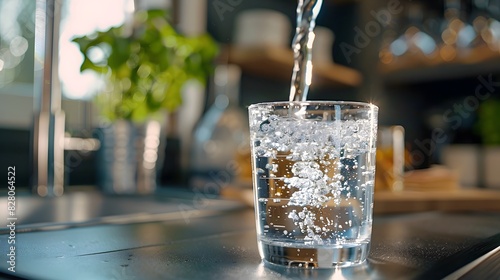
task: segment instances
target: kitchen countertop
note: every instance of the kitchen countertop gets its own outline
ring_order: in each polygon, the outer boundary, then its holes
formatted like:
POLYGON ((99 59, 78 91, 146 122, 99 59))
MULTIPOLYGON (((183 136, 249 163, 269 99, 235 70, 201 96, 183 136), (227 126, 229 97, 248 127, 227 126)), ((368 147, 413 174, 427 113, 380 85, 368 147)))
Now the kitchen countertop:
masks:
MULTIPOLYGON (((108 200, 121 201, 132 208, 146 205, 141 213, 118 215, 112 212, 105 218, 88 216, 76 221, 72 217, 54 222, 45 221, 27 224, 20 218, 17 224, 16 241, 16 274, 9 273, 6 252, 9 229, 4 227, 0 229, 0 242, 2 250, 0 257, 0 278, 25 279, 304 279, 441 279, 449 275, 454 279, 496 279, 500 277, 498 266, 500 255, 500 212, 441 212, 437 211, 374 216, 371 251, 368 260, 365 264, 350 268, 301 270, 296 268, 286 268, 263 265, 258 254, 253 210, 241 204, 225 200, 213 199, 196 194, 168 191, 153 197, 110 197, 94 193, 78 193, 80 197, 94 197, 90 200, 104 206, 108 200), (471 269, 466 266, 482 256, 484 260, 471 269)), ((58 203, 66 207, 73 205, 59 201, 75 199, 71 194, 47 202, 53 205, 58 203)), ((17 197, 18 207, 22 209, 23 201, 37 201, 43 198, 17 197)), ((60 211, 65 208, 55 208, 50 211, 60 211)), ((29 215, 25 213, 25 219, 29 222, 29 215)))

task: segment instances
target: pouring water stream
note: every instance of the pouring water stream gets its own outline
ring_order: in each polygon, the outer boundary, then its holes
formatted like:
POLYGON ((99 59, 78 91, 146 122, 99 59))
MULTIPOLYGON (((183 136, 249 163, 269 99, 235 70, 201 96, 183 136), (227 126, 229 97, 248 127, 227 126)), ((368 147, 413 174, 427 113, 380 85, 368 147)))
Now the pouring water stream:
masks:
POLYGON ((306 101, 312 76, 312 48, 315 36, 314 31, 316 23, 316 19, 321 9, 323 0, 299 0, 297 10, 297 22, 296 33, 292 43, 292 47, 294 52, 294 65, 290 91, 289 101, 306 101))

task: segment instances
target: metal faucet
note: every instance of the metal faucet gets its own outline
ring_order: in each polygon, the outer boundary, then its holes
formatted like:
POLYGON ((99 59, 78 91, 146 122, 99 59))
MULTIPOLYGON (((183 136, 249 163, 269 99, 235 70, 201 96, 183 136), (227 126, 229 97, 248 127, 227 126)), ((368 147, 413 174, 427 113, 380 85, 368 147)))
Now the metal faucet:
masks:
POLYGON ((61 91, 58 73, 59 28, 61 12, 61 0, 37 0, 36 5, 34 77, 34 110, 33 141, 33 192, 41 196, 59 196, 63 194, 64 188, 64 139, 65 115, 61 108, 61 91))

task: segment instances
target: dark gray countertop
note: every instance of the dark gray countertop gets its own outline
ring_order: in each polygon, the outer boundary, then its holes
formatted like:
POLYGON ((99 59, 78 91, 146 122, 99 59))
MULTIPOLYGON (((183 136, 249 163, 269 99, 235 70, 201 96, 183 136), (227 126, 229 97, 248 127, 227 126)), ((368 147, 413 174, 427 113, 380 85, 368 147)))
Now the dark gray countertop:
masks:
MULTIPOLYGON (((177 199, 154 198, 155 203, 163 203, 168 206, 163 214, 158 208, 155 213, 92 220, 75 223, 60 222, 56 227, 49 223, 20 226, 16 236, 16 277, 32 279, 302 279, 306 278, 317 279, 416 279, 441 279, 486 253, 500 246, 500 213, 455 213, 431 212, 374 217, 374 222, 371 251, 368 263, 353 268, 325 270, 301 270, 294 268, 269 267, 262 264, 257 249, 253 210, 231 202, 212 200, 205 200, 195 208, 191 206, 196 198, 184 197, 177 199)), ((12 277, 7 272, 6 253, 1 252, 0 277, 12 277)), ((0 238, 1 248, 6 248, 8 233, 7 228, 2 228, 0 238)))

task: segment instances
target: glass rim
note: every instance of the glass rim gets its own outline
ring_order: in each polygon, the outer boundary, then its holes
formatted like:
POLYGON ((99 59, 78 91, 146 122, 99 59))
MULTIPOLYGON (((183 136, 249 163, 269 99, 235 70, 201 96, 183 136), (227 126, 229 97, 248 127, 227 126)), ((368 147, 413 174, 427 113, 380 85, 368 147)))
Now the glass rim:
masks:
POLYGON ((252 109, 261 107, 270 106, 282 106, 291 105, 308 106, 327 105, 325 106, 340 105, 351 105, 363 107, 367 109, 370 109, 378 111, 379 107, 372 103, 357 101, 331 101, 313 100, 308 101, 278 101, 264 102, 252 104, 247 109, 252 109))

